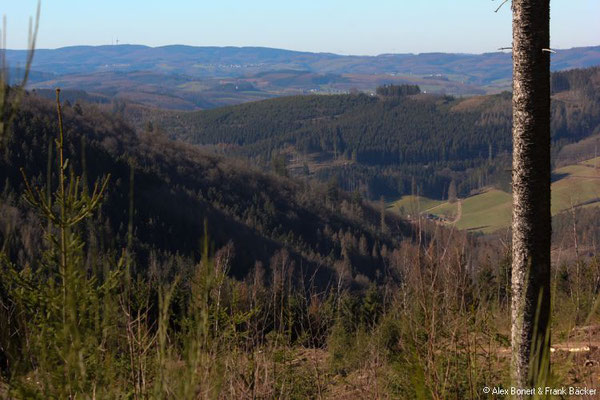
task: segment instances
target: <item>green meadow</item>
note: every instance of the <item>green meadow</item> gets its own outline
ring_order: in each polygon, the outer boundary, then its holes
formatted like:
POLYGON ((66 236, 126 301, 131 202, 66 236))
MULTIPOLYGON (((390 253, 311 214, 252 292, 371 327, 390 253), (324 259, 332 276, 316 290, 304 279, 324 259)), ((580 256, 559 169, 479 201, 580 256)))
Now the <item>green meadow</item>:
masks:
MULTIPOLYGON (((417 209, 420 214, 436 215, 446 224, 454 224, 458 229, 488 233, 509 227, 511 219, 511 194, 497 189, 490 188, 478 194, 462 199, 458 202, 452 203, 419 196, 405 196, 389 204, 388 210, 406 215, 416 215, 417 209)), ((600 157, 556 169, 554 173, 554 181, 552 185, 552 215, 556 215, 573 207, 593 207, 600 206, 600 169, 595 169, 596 164, 600 166, 600 157)))

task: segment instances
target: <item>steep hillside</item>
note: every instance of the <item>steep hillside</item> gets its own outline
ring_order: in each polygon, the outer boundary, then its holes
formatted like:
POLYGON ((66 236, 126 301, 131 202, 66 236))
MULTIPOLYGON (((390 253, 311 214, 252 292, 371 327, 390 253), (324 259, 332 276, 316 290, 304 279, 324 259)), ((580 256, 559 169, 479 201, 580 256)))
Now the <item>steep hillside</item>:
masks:
MULTIPOLYGON (((104 174, 112 174, 109 191, 97 220, 90 224, 85 234, 99 248, 87 250, 126 248, 131 194, 133 199, 133 233, 134 245, 141 265, 147 265, 148 260, 166 254, 195 258, 199 255, 206 220, 209 236, 215 250, 231 242, 235 250, 232 272, 242 277, 258 262, 268 265, 270 259, 278 250, 286 249, 306 272, 314 272, 323 281, 329 278, 337 261, 351 260, 355 272, 373 277, 381 262, 375 255, 381 246, 390 245, 409 230, 404 221, 392 216, 386 216, 386 233, 381 233, 381 212, 367 205, 358 197, 351 197, 341 192, 337 186, 311 186, 303 182, 263 173, 245 163, 206 153, 186 144, 174 142, 159 134, 137 134, 121 120, 102 113, 96 107, 64 106, 64 122, 67 138, 66 146, 71 168, 79 172, 84 171, 86 182, 92 182, 104 174), (132 169, 134 184, 130 185, 132 169)), ((37 186, 48 180, 48 149, 56 134, 56 114, 53 102, 29 95, 15 120, 10 139, 0 161, 0 182, 3 182, 0 242, 6 242, 9 249, 26 249, 13 252, 12 256, 24 265, 37 257, 42 249, 40 227, 44 225, 37 217, 26 211, 21 195, 25 188, 18 168, 22 168, 37 186)), ((55 171, 51 171, 52 181, 56 182, 55 171)))

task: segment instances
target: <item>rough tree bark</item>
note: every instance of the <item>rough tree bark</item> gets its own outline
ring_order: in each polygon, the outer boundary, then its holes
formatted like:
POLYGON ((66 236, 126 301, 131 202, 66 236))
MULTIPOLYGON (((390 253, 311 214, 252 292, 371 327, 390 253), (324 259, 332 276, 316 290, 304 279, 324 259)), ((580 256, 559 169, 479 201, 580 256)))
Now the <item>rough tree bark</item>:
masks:
POLYGON ((551 176, 550 163, 550 97, 549 0, 512 0, 513 18, 513 156, 512 291, 512 377, 514 386, 525 388, 545 380, 549 372, 550 274, 550 246, 551 234, 550 189, 551 176))

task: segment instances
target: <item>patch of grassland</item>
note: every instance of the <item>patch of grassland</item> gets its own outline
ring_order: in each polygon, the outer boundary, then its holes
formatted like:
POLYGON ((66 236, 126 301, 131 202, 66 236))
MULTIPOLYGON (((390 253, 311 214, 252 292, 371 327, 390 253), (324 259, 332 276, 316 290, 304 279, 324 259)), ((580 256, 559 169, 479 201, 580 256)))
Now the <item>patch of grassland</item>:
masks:
POLYGON ((580 164, 592 167, 596 167, 600 168, 600 157, 596 157, 582 162, 580 164))
MULTIPOLYGON (((595 170, 596 160, 592 159, 580 163, 566 166, 553 171, 558 179, 552 185, 551 213, 555 215, 572 207, 595 207, 600 206, 600 170, 595 170)), ((497 189, 489 189, 484 192, 461 200, 460 215, 455 226, 460 229, 489 233, 509 226, 511 221, 511 194, 497 189)), ((406 212, 417 209, 415 204, 420 203, 420 212, 439 216, 446 220, 451 222, 458 216, 459 210, 458 203, 449 203, 444 201, 412 196, 405 196, 389 205, 392 211, 398 211, 402 206, 406 212)), ((597 161, 600 167, 600 156, 597 161)))
POLYGON ((388 203, 386 208, 390 211, 395 212, 400 212, 401 209, 404 209, 404 213, 414 214, 418 212, 427 212, 431 209, 442 204, 446 202, 439 200, 432 199, 422 196, 408 195, 402 197, 394 202, 388 203))
POLYGON ((458 210, 458 202, 451 203, 447 202, 444 202, 434 207, 433 207, 427 211, 430 214, 436 215, 448 220, 452 220, 456 217, 458 210))
POLYGON ((510 194, 500 190, 495 189, 491 189, 478 195, 467 198, 462 201, 462 216, 456 224, 456 228, 469 230, 480 231, 487 233, 509 226, 511 221, 511 208, 512 198, 510 194))
POLYGON ((552 215, 556 214, 573 206, 579 206, 596 202, 600 197, 600 172, 593 168, 593 160, 589 160, 578 164, 566 166, 555 171, 561 178, 552 184, 552 215))

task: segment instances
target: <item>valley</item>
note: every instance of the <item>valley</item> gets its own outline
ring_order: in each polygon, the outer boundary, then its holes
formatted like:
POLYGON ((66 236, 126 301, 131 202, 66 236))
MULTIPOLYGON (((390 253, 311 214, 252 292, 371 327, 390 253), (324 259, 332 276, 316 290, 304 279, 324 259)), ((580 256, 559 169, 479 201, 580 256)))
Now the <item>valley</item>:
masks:
MULTIPOLYGON (((521 367, 542 367, 540 374, 517 371, 524 386, 595 387, 599 379, 600 305, 600 46, 540 49, 516 35, 511 52, 394 54, 362 56, 284 50, 265 47, 151 46, 121 44, 43 49, 30 40, 30 52, 0 48, 0 356, 0 398, 5 399, 483 399, 491 387, 502 393, 515 384, 516 358, 532 358, 521 367), (34 56, 28 82, 22 82, 25 55, 34 56), (512 232, 511 225, 513 200, 518 207, 512 232)), ((195 26, 218 31, 206 13, 194 15, 162 4, 152 29, 139 16, 155 7, 133 8, 126 28, 172 34, 189 16, 195 26), (162 32, 170 12, 176 25, 162 32)), ((235 25, 236 9, 217 2, 209 6, 225 13, 222 35, 237 34, 234 28, 247 24, 243 39, 252 44, 251 33, 265 28, 269 13, 256 2, 235 25)), ((516 27, 531 29, 534 24, 522 2, 512 2, 516 27)), ((65 17, 82 8, 94 14, 100 6, 80 3, 72 9, 56 2, 65 17)), ((362 25, 372 31, 377 24, 365 24, 370 2, 357 12, 362 25)), ((104 31, 120 24, 113 14, 99 25, 104 31)), ((547 25, 531 35, 547 34, 547 25)), ((311 9, 310 1, 294 6, 311 9)), ((344 3, 344 14, 356 6, 344 3)), ((283 24, 293 25, 286 12, 283 24)), ((53 27, 66 27, 62 18, 53 27)))

